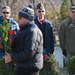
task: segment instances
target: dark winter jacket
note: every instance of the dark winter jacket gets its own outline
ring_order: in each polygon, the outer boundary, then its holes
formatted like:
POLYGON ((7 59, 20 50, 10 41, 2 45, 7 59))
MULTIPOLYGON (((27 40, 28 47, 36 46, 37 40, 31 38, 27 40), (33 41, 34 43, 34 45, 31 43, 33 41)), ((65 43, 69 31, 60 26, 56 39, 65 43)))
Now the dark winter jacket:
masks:
POLYGON ((41 31, 40 31, 36 25, 32 23, 29 23, 27 24, 22 28, 21 29, 18 33, 14 40, 13 51, 12 55, 11 56, 13 62, 15 62, 18 67, 21 67, 31 69, 29 68, 33 69, 31 68, 36 69, 42 69, 43 65, 43 40, 41 31))
POLYGON ((51 55, 54 51, 54 43, 53 30, 52 26, 50 22, 51 21, 45 20, 42 25, 38 20, 38 18, 35 18, 34 20, 36 25, 37 25, 42 32, 43 34, 44 42, 44 46, 47 50, 48 55, 50 53, 51 55), (41 30, 41 25, 45 26, 44 27, 44 31, 41 30))

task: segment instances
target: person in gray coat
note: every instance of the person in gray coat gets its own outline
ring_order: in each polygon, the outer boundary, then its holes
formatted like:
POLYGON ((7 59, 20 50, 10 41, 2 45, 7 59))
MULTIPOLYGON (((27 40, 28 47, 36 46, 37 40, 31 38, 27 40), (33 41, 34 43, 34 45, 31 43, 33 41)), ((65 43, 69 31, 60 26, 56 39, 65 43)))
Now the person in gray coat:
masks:
POLYGON ((6 53, 8 54, 6 55, 5 56, 5 63, 14 62, 16 65, 17 69, 15 75, 39 75, 39 71, 43 68, 43 38, 42 34, 40 30, 37 26, 36 24, 35 26, 34 19, 34 13, 33 9, 29 8, 30 7, 26 7, 21 10, 20 11, 18 15, 19 21, 18 21, 20 29, 20 30, 17 34, 14 40, 13 48, 12 49, 13 53, 11 54, 6 53))

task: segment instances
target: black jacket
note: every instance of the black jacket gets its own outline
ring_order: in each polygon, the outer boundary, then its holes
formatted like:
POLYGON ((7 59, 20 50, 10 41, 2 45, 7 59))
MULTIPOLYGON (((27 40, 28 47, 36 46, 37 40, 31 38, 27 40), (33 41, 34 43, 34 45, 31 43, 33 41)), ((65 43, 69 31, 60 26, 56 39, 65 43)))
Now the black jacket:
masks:
MULTIPOLYGON (((44 25, 44 29, 43 34, 45 49, 46 47, 47 50, 48 55, 50 53, 51 55, 54 51, 54 42, 53 29, 50 21, 46 20, 45 20, 42 25, 44 25)), ((37 25, 40 30, 42 29, 40 29, 41 23, 39 23, 38 18, 35 18, 34 20, 36 25, 37 25)))
POLYGON ((18 33, 14 40, 13 51, 12 56, 11 54, 12 61, 14 61, 18 67, 21 67, 27 68, 31 69, 29 68, 38 69, 42 69, 43 65, 43 41, 42 34, 38 27, 34 24, 33 23, 29 23, 25 25, 18 33))

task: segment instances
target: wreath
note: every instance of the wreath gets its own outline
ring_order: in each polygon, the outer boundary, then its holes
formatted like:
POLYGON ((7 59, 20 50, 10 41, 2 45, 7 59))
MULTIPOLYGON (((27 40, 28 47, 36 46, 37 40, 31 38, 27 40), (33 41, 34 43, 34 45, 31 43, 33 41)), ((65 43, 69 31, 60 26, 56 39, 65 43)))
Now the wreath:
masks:
MULTIPOLYGON (((1 42, 2 46, 1 44, 0 49, 1 47, 4 52, 4 56, 5 54, 5 52, 12 53, 12 46, 11 48, 12 44, 11 32, 12 32, 14 31, 10 30, 9 31, 10 25, 6 19, 5 18, 2 24, 0 24, 0 32, 2 43, 1 42)), ((13 63, 12 62, 7 64, 6 65, 5 60, 3 56, 0 58, 0 75, 14 75, 12 74, 16 71, 15 70, 14 71, 15 67, 13 63)))

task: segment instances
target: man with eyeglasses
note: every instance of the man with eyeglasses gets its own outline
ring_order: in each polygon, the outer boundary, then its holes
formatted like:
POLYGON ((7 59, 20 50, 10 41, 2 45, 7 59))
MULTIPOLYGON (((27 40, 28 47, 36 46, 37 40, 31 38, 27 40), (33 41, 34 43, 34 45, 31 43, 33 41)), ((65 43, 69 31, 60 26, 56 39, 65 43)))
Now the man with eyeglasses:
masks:
POLYGON ((36 24, 42 32, 43 36, 43 42, 44 40, 43 47, 43 55, 48 55, 49 57, 49 54, 53 54, 54 50, 54 42, 53 29, 51 22, 45 19, 45 8, 43 4, 42 3, 38 3, 36 9, 36 18, 34 20, 36 24))
MULTIPOLYGON (((14 37, 14 33, 18 31, 19 29, 18 23, 11 17, 11 10, 9 6, 3 6, 1 9, 1 13, 2 13, 0 17, 0 24, 2 24, 4 20, 4 19, 8 19, 7 20, 10 25, 10 30, 9 28, 10 32, 11 34, 12 32, 12 39, 14 39, 15 35, 14 37)), ((2 37, 0 32, 0 57, 4 56, 4 52, 2 42, 2 37)))
MULTIPOLYGON (((59 36, 59 40, 62 51, 64 56, 65 56, 66 60, 64 61, 68 62, 69 61, 71 57, 75 55, 75 6, 70 6, 69 15, 70 16, 66 19, 65 19, 62 21, 58 31, 59 36)), ((73 74, 68 74, 71 75, 75 75, 73 74)))

